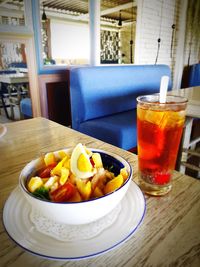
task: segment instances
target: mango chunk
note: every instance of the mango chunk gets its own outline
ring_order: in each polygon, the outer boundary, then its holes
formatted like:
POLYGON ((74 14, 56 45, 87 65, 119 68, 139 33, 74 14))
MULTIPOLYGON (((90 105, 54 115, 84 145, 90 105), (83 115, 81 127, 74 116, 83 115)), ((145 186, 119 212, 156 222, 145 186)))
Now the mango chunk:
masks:
POLYGON ((64 167, 62 167, 61 170, 61 176, 59 182, 61 185, 66 184, 64 183, 68 180, 69 174, 69 169, 68 169, 64 167))
POLYGON ((40 177, 36 176, 37 177, 32 177, 29 182, 28 185, 28 190, 33 193, 36 189, 40 188, 43 184, 43 181, 40 177))
POLYGON ((77 178, 76 183, 78 190, 83 198, 84 200, 88 200, 90 197, 92 190, 91 182, 89 181, 85 183, 85 182, 80 179, 78 179, 77 178))
POLYGON ((120 173, 118 176, 111 180, 105 185, 104 192, 106 194, 110 193, 116 190, 122 186, 124 179, 123 181, 123 177, 120 173))
POLYGON ((120 173, 123 177, 124 181, 128 178, 128 173, 125 167, 121 169, 120 172, 120 173))
POLYGON ((97 198, 103 196, 104 195, 101 189, 97 186, 96 186, 94 191, 93 192, 93 197, 97 198))
POLYGON ((66 155, 53 169, 51 172, 52 175, 56 175, 61 176, 61 169, 63 166, 66 160, 68 159, 66 155))
POLYGON ((64 162, 63 167, 64 167, 70 170, 70 158, 68 159, 64 162))
POLYGON ((94 163, 96 168, 102 168, 103 167, 102 158, 101 160, 101 155, 98 153, 93 153, 92 155, 92 159, 94 163))
POLYGON ((48 166, 55 163, 56 161, 56 160, 55 156, 53 152, 48 152, 50 153, 46 153, 44 157, 44 161, 46 166, 48 166))
POLYGON ((65 157, 69 158, 69 156, 65 151, 61 150, 57 152, 59 153, 58 154, 61 160, 62 159, 65 157))

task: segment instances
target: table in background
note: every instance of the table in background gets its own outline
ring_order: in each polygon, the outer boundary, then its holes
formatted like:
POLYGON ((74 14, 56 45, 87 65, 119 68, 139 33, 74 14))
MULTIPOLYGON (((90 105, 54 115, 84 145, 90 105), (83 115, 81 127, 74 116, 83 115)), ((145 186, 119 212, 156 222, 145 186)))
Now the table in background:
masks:
POLYGON ((194 150, 197 143, 200 142, 200 133, 199 135, 195 140, 191 140, 191 135, 193 123, 194 119, 200 119, 200 86, 194 86, 196 87, 182 88, 184 89, 174 90, 169 92, 170 95, 175 95, 185 97, 189 100, 188 101, 186 112, 186 117, 185 130, 183 134, 182 150, 183 150, 181 162, 183 163, 181 164, 180 165, 180 172, 185 173, 185 168, 187 167, 192 168, 200 173, 200 168, 187 163, 188 156, 188 152, 193 154, 197 156, 200 156, 200 154, 194 150))
MULTIPOLYGON (((0 228, 0 260, 1 266, 13 267, 22 266, 46 266, 50 267, 59 266, 85 267, 92 266, 109 266, 113 267, 146 266, 200 266, 200 237, 199 233, 200 229, 200 181, 175 171, 173 178, 173 189, 169 194, 163 197, 153 197, 145 196, 147 208, 143 223, 139 227, 132 237, 119 247, 102 255, 89 259, 78 261, 54 261, 38 257, 27 252, 17 245, 10 239, 5 231, 1 221, 0 228)), ((43 153, 73 146, 80 142, 89 147, 102 149, 119 154, 131 163, 133 170, 133 180, 137 181, 137 156, 131 153, 83 134, 61 125, 43 118, 35 118, 6 124, 7 132, 0 140, 0 195, 1 219, 3 207, 9 195, 17 186, 19 173, 26 164, 43 153)))
MULTIPOLYGON (((17 105, 20 111, 19 105, 22 98, 28 95, 28 89, 24 87, 23 88, 23 84, 27 84, 25 85, 28 86, 29 81, 27 73, 17 73, 13 74, 1 74, 0 77, 0 82, 6 84, 7 84, 8 96, 9 102, 11 109, 11 119, 14 119, 14 106, 17 105), (14 89, 14 94, 13 92, 14 89)), ((6 114, 7 115, 8 115, 7 111, 6 114)))

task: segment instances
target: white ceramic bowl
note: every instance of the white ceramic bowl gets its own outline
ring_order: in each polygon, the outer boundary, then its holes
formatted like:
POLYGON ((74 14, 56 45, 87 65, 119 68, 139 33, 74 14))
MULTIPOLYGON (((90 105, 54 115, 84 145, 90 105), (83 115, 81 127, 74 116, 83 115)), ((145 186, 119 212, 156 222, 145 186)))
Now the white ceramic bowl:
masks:
MULTIPOLYGON (((19 185, 24 195, 32 207, 32 209, 36 209, 40 211, 44 215, 50 219, 60 223, 71 224, 76 224, 76 225, 89 223, 97 220, 101 218, 113 210, 118 204, 122 199, 126 193, 130 184, 131 179, 132 175, 132 168, 126 160, 119 156, 110 152, 106 152, 102 150, 90 149, 94 152, 100 152, 102 159, 104 167, 105 164, 112 165, 117 169, 121 169, 125 166, 129 174, 129 177, 121 187, 115 191, 109 194, 99 198, 91 200, 81 202, 67 203, 56 203, 40 199, 34 196, 27 190, 26 186, 26 182, 29 177, 34 176, 36 172, 42 168, 44 164, 42 158, 38 158, 33 160, 24 167, 20 175, 19 180, 19 185)), ((70 151, 66 149, 63 149, 65 152, 70 151)), ((57 151, 53 153, 57 156, 57 151)))

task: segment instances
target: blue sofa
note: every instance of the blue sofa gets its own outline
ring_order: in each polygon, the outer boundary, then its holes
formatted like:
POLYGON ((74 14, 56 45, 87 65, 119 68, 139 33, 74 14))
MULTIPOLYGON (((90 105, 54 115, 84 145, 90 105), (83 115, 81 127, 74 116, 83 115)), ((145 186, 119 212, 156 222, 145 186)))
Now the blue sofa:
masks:
MULTIPOLYGON (((73 68, 70 72, 70 94, 71 106, 72 128, 76 130, 119 147, 127 150, 131 150, 137 146, 136 108, 136 97, 140 95, 158 93, 159 91, 161 77, 164 75, 171 77, 170 68, 166 65, 135 65, 125 66, 119 65, 117 66, 109 66, 83 67, 73 68)), ((171 79, 170 77, 169 89, 171 89, 171 79)))
POLYGON ((32 110, 32 106, 31 99, 27 97, 28 98, 23 98, 20 102, 20 110, 23 115, 24 119, 28 119, 33 117, 32 110))
POLYGON ((200 63, 196 64, 195 64, 191 66, 190 65, 189 80, 189 87, 198 86, 200 86, 200 63))

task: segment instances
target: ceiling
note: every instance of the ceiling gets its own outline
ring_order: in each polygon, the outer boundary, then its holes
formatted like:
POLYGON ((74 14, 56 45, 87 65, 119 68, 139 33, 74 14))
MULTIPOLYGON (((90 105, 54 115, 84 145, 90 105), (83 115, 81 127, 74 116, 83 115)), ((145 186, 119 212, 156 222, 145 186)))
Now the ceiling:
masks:
MULTIPOLYGON (((137 13, 136 1, 132 0, 101 0, 101 16, 103 19, 112 21, 113 20, 118 21, 120 16, 121 16, 122 23, 123 22, 127 23, 132 21, 136 21, 136 11, 137 13)), ((46 13, 50 12, 50 14, 54 12, 58 12, 64 14, 73 14, 73 15, 81 18, 81 16, 85 16, 85 18, 88 14, 89 7, 88 6, 88 0, 53 0, 40 0, 41 6, 41 8, 44 7, 46 13)))
MULTIPOLYGON (((89 0, 40 0, 41 13, 44 7, 46 15, 50 18, 54 18, 59 17, 65 19, 77 20, 88 21, 89 11, 89 0)), ((123 24, 128 23, 136 21, 136 15, 137 11, 136 0, 101 0, 101 20, 106 21, 112 23, 118 24, 120 17, 123 24)), ((9 10, 16 14, 20 12, 22 13, 24 8, 24 0, 0 0, 0 10, 2 15, 2 12, 7 13, 7 10, 9 10)))

